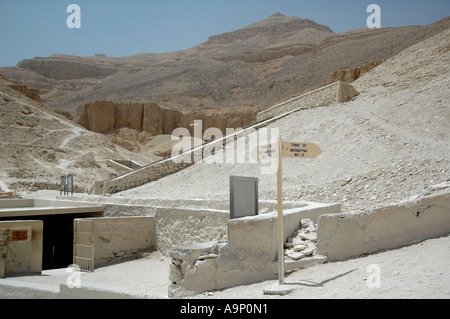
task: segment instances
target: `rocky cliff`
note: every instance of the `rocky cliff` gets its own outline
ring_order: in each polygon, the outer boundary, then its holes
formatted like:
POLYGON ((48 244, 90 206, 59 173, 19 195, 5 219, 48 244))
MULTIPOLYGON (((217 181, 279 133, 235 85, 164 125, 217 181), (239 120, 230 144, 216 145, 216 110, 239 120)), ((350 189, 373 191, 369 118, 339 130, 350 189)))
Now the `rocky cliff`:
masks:
POLYGON ((108 178, 110 173, 116 173, 114 169, 109 168, 105 163, 107 159, 128 159, 144 164, 160 159, 149 150, 145 156, 130 152, 114 143, 107 137, 101 134, 95 134, 75 124, 44 105, 26 96, 23 88, 13 89, 14 85, 7 81, 5 77, 0 76, 0 184, 4 183, 11 189, 17 190, 34 189, 58 189, 61 175, 71 173, 75 175, 75 180, 76 191, 87 191, 95 181, 108 178))
POLYGON ((127 127, 139 131, 144 131, 149 133, 154 136, 161 134, 172 134, 173 130, 180 127, 188 128, 193 136, 193 126, 194 120, 202 120, 202 133, 209 128, 219 128, 225 134, 227 128, 242 128, 251 125, 256 118, 257 110, 240 110, 229 108, 218 111, 207 110, 200 112, 184 112, 162 108, 155 103, 146 101, 135 102, 118 102, 99 100, 84 104, 78 109, 75 121, 80 125, 91 131, 99 133, 103 133, 127 127))
POLYGON ((347 83, 350 83, 356 80, 361 76, 374 68, 384 62, 384 59, 379 61, 375 61, 367 63, 362 66, 357 68, 347 69, 343 69, 337 70, 327 75, 321 83, 320 86, 324 86, 333 83, 337 81, 343 81, 347 83))
POLYGON ((53 55, 51 58, 45 58, 37 57, 33 59, 27 59, 22 61, 17 64, 17 67, 34 71, 43 77, 59 80, 65 80, 87 78, 99 78, 109 76, 117 72, 117 69, 113 66, 107 63, 102 63, 98 60, 94 62, 89 60, 79 58, 79 57, 67 55, 53 55))

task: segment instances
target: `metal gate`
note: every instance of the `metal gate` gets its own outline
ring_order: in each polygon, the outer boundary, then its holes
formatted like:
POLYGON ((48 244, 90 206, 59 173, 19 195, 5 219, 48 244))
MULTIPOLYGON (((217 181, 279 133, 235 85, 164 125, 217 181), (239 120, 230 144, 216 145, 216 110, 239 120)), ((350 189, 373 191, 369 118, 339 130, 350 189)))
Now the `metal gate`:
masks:
POLYGON ((74 237, 73 260, 73 264, 78 265, 81 270, 92 272, 94 271, 94 225, 93 221, 82 219, 75 219, 74 222, 74 237))

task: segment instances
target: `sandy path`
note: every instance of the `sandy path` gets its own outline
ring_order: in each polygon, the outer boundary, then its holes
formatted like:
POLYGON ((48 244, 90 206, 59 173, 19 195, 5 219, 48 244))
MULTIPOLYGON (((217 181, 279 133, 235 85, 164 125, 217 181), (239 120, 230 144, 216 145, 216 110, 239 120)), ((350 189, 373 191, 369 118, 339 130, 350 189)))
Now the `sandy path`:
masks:
POLYGON ((218 292, 214 292, 212 296, 208 296, 206 292, 196 298, 219 299, 263 299, 267 298, 296 299, 360 299, 450 299, 450 273, 448 269, 448 260, 450 260, 450 236, 438 238, 427 240, 417 244, 339 262, 327 263, 310 268, 293 272, 285 278, 285 285, 295 289, 291 294, 284 296, 271 296, 263 294, 263 289, 278 282, 278 280, 272 280, 244 286, 235 287, 218 292), (375 270, 370 269, 369 265, 376 265, 380 271, 380 287, 368 288, 375 284, 375 270))

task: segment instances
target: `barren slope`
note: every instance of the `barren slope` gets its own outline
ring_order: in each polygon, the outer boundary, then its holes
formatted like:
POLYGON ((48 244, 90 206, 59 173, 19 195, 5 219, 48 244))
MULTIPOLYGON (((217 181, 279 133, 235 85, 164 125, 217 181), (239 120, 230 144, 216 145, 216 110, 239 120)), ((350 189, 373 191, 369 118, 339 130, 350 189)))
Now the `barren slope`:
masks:
MULTIPOLYGON (((110 173, 117 173, 106 165, 105 161, 109 159, 133 159, 144 164, 150 163, 152 158, 149 154, 145 159, 114 144, 103 135, 90 132, 80 126, 76 125, 39 103, 12 89, 6 80, 0 78, 0 179, 12 190, 19 190, 34 187, 45 189, 58 189, 59 179, 62 174, 74 173, 74 181, 77 191, 86 192, 96 180, 108 179, 110 173)), ((153 160, 159 159, 153 155, 153 160)))
MULTIPOLYGON (((361 94, 353 101, 332 107, 321 107, 295 113, 272 124, 267 128, 279 128, 285 141, 317 143, 323 150, 323 154, 315 160, 285 159, 283 163, 284 198, 325 202, 343 202, 344 209, 359 210, 411 199, 449 186, 450 182, 450 76, 450 29, 435 36, 405 50, 364 75, 354 83, 361 94)), ((138 197, 151 195, 155 198, 210 198, 223 199, 229 197, 229 175, 259 177, 259 198, 276 200, 276 175, 261 175, 261 164, 216 164, 199 163, 173 175, 135 189, 120 193, 114 196, 138 197)))

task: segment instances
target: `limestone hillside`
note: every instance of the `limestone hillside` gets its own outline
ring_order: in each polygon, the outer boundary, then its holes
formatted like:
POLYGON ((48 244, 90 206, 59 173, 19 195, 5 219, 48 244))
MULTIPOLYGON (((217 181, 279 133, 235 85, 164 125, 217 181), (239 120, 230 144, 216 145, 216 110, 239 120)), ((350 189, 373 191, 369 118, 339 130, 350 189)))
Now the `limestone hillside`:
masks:
MULTIPOLYGON (((66 55, 53 55, 49 57, 37 57, 25 60, 12 67, 0 68, 0 72, 12 82, 25 85, 39 90, 43 103, 55 109, 69 112, 74 115, 79 107, 95 101, 108 101, 117 102, 123 99, 142 99, 155 103, 164 110, 169 109, 189 113, 186 117, 192 117, 193 112, 202 113, 219 109, 228 114, 239 112, 244 118, 248 108, 266 108, 323 84, 341 78, 351 81, 380 62, 400 52, 410 46, 440 32, 450 26, 450 17, 427 26, 356 30, 337 34, 328 27, 307 19, 288 17, 278 13, 268 18, 235 31, 212 36, 205 42, 190 49, 162 54, 145 53, 126 57, 109 57, 99 56, 81 57, 66 55)), ((219 124, 227 125, 228 118, 224 118, 219 124)), ((171 123, 167 125, 181 125, 183 121, 171 123)))
MULTIPOLYGON (((80 126, 76 125, 63 116, 56 113, 51 109, 36 101, 35 92, 31 91, 35 100, 23 94, 30 91, 25 87, 19 87, 9 82, 3 75, 0 80, 0 185, 5 185, 12 190, 43 189, 58 189, 59 179, 62 174, 73 173, 76 190, 85 192, 92 186, 95 181, 109 178, 109 173, 117 173, 104 163, 109 159, 133 159, 139 163, 145 164, 160 158, 149 151, 144 157, 130 152, 115 144, 102 134, 93 133, 80 126)), ((141 145, 151 142, 152 137, 141 134, 141 145)))
MULTIPOLYGON (((320 107, 296 112, 273 123, 263 129, 278 128, 286 141, 316 143, 324 151, 317 159, 283 159, 283 187, 285 200, 304 200, 329 203, 342 202, 344 210, 362 210, 418 198, 450 187, 450 28, 443 32, 405 50, 366 73, 353 83, 360 95, 349 102, 327 107, 320 107)), ((246 164, 211 163, 205 162, 195 164, 180 172, 145 185, 113 195, 130 198, 150 195, 155 198, 185 198, 225 199, 229 197, 229 175, 259 177, 259 199, 276 199, 276 174, 262 174, 261 164, 250 164, 248 156, 246 164)))

